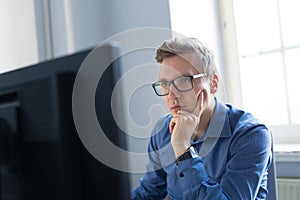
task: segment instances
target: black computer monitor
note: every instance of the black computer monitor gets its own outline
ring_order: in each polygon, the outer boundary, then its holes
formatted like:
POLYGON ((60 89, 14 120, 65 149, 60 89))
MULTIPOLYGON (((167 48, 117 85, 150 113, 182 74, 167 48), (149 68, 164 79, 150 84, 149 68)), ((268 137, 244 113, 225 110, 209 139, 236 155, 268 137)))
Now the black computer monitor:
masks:
MULTIPOLYGON (((72 94, 75 77, 80 66, 91 50, 87 50, 82 52, 55 59, 6 73, 0 75, 0 163, 0 188, 1 200, 49 200, 75 200, 108 199, 129 199, 129 178, 128 174, 109 167, 97 160, 85 147, 79 137, 75 127, 72 112, 72 94)), ((95 96, 95 107, 98 119, 104 119, 99 121, 104 130, 109 128, 109 132, 105 132, 112 141, 123 148, 126 147, 126 138, 113 120, 110 106, 112 90, 120 75, 120 60, 118 59, 110 64, 101 77, 95 96)), ((110 44, 98 47, 99 61, 118 55, 118 47, 110 44)), ((112 155, 115 159, 119 159, 118 155, 112 155)))

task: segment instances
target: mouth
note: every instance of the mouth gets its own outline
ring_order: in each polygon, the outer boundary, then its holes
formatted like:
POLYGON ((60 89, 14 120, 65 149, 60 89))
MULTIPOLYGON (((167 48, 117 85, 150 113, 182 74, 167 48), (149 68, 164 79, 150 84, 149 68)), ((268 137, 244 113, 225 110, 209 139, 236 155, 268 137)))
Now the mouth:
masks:
POLYGON ((182 107, 178 105, 177 105, 170 107, 170 110, 176 113, 178 110, 182 110, 182 107))

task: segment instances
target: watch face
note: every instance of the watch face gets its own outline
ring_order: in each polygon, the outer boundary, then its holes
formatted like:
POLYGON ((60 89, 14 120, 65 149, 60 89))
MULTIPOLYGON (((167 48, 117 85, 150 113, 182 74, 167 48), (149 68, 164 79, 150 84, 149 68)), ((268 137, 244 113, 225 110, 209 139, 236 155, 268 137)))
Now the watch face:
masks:
POLYGON ((192 145, 189 149, 190 154, 192 158, 198 157, 199 156, 197 152, 196 151, 192 145))

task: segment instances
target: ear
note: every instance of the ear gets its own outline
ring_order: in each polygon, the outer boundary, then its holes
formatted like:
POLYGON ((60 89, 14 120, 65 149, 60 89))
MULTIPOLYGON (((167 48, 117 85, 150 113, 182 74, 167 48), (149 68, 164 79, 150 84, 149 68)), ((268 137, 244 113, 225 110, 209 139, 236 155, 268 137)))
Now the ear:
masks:
POLYGON ((215 94, 217 92, 219 84, 219 76, 217 74, 213 74, 213 75, 210 85, 210 92, 211 94, 215 94))

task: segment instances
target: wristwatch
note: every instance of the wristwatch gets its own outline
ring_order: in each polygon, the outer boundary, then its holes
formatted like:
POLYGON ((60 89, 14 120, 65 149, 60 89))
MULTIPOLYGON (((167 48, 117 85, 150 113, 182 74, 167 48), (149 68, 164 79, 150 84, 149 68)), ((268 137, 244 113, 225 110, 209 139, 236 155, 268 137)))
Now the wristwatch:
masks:
POLYGON ((198 155, 195 150, 193 146, 190 146, 185 152, 177 157, 175 161, 176 165, 177 165, 181 162, 188 159, 193 158, 195 158, 197 155, 198 157, 198 155))

